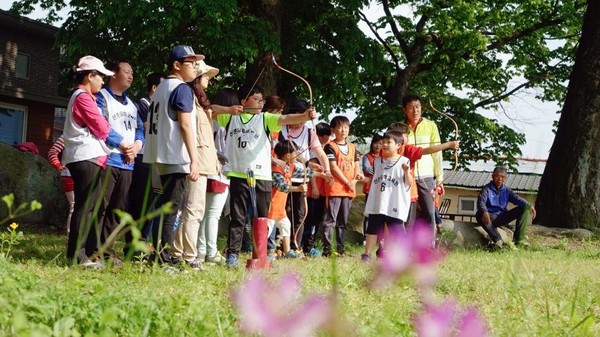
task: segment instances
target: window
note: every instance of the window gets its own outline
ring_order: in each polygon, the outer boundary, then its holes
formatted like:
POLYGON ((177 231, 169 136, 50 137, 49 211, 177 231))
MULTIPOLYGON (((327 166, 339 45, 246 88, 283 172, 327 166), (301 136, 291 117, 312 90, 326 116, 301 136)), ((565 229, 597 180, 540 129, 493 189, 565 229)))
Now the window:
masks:
POLYGON ((9 105, 0 103, 0 141, 12 145, 24 142, 25 140, 25 135, 27 115, 27 107, 9 105))
POLYGON ((21 53, 17 53, 17 55, 15 65, 15 75, 17 78, 21 78, 28 79, 30 74, 30 56, 26 54, 21 53))
POLYGON ((459 197, 459 201, 458 210, 459 214, 475 214, 477 210, 477 198, 473 197, 459 197))

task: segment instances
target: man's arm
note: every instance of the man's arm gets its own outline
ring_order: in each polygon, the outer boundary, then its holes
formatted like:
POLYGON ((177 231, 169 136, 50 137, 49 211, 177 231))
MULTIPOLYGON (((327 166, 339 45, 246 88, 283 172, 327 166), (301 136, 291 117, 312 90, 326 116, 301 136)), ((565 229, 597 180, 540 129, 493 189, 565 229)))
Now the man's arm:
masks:
POLYGON ((536 216, 536 211, 534 205, 531 204, 526 200, 517 195, 512 189, 508 189, 509 191, 509 201, 516 205, 520 206, 527 210, 528 206, 532 214, 532 218, 533 220, 536 216))
POLYGON ((484 186, 480 192, 478 197, 477 204, 478 211, 482 213, 482 217, 483 223, 487 225, 491 224, 491 220, 486 204, 488 197, 489 190, 488 190, 487 186, 484 186))
POLYGON ((193 122, 191 117, 191 113, 187 112, 178 111, 178 117, 180 129, 185 146, 187 151, 190 158, 190 170, 189 179, 192 181, 197 181, 199 177, 199 166, 196 148, 195 143, 195 136, 193 130, 193 122))
POLYGON ((431 146, 422 149, 422 155, 432 154, 441 151, 449 149, 459 150, 459 141, 450 141, 445 143, 431 146))

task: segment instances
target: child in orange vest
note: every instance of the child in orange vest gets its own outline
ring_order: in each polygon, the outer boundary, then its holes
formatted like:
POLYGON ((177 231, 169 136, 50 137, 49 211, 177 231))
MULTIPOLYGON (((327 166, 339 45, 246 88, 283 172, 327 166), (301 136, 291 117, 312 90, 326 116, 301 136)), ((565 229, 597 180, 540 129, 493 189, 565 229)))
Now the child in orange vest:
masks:
MULTIPOLYGON (((310 181, 307 194, 308 198, 307 216, 304 228, 304 233, 302 237, 302 247, 303 251, 306 256, 318 257, 322 255, 321 251, 315 247, 315 239, 323 220, 326 208, 326 194, 328 190, 329 180, 317 177, 313 177, 310 181)), ((331 129, 328 123, 322 122, 316 125, 316 134, 323 148, 332 140, 331 129)), ((311 152, 311 157, 310 161, 318 162, 316 155, 311 152)))
POLYGON ((352 200, 356 194, 355 187, 357 182, 362 180, 363 176, 360 170, 359 158, 354 144, 347 140, 350 128, 350 123, 347 117, 343 116, 336 116, 331 120, 330 127, 336 138, 325 146, 325 152, 330 162, 330 166, 334 180, 327 193, 328 199, 326 217, 324 224, 324 248, 323 255, 328 257, 331 253, 335 228, 336 234, 336 245, 338 255, 342 257, 345 253, 344 248, 344 236, 348 221, 352 200))
POLYGON ((287 198, 289 192, 300 192, 304 193, 308 190, 306 183, 296 186, 292 186, 291 181, 291 177, 309 179, 313 176, 326 176, 322 173, 315 172, 308 168, 295 167, 294 162, 298 154, 294 142, 289 140, 285 140, 277 143, 274 149, 276 156, 287 163, 287 167, 283 168, 277 165, 272 165, 272 177, 273 183, 272 198, 268 216, 269 233, 277 226, 282 236, 283 256, 289 258, 299 258, 302 254, 290 249, 291 223, 287 216, 285 207, 287 198))

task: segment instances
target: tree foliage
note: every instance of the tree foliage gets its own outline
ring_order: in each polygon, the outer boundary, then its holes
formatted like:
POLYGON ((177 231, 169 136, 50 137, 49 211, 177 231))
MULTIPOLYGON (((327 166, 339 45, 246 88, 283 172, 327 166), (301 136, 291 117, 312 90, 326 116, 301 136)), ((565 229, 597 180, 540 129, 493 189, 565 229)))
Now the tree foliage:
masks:
MULTIPOLYGON (((475 1, 453 0, 339 0, 333 1, 233 0, 129 1, 101 0, 93 1, 71 0, 72 9, 59 34, 58 44, 63 48, 65 65, 71 65, 82 55, 91 54, 107 59, 125 55, 131 60, 138 75, 137 88, 142 86, 143 74, 163 68, 168 50, 175 44, 186 43, 207 56, 207 63, 219 67, 222 72, 218 83, 214 87, 231 86, 257 81, 271 93, 277 93, 285 98, 306 97, 308 93, 301 82, 276 70, 268 61, 268 53, 275 52, 281 65, 305 77, 312 85, 318 110, 325 118, 332 113, 355 109, 357 116, 352 125, 352 133, 362 138, 386 128, 391 122, 404 119, 400 104, 402 96, 409 92, 420 93, 459 122, 462 145, 462 163, 477 158, 494 159, 498 162, 514 166, 525 136, 477 113, 478 108, 503 109, 502 103, 525 88, 542 88, 540 99, 562 102, 586 3, 582 0, 483 0, 475 1), (368 5, 381 15, 378 17, 368 13, 368 5), (510 80, 520 78, 518 86, 510 80), (367 34, 358 24, 368 27, 367 34)), ((64 0, 18 0, 12 9, 26 15, 35 5, 57 9, 65 5, 64 0)), ((454 138, 453 125, 429 109, 424 116, 438 122, 443 138, 454 138)))

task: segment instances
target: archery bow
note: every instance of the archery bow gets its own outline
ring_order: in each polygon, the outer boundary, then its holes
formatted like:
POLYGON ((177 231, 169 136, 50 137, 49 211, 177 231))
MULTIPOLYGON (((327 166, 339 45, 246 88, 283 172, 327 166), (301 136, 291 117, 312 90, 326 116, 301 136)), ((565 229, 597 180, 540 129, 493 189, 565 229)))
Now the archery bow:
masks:
MULTIPOLYGON (((454 125, 455 129, 455 141, 458 141, 459 134, 459 130, 458 125, 454 119, 447 114, 442 112, 434 107, 432 103, 431 99, 429 99, 429 103, 431 108, 436 112, 440 114, 451 121, 454 125)), ((456 171, 458 166, 458 152, 456 149, 454 152, 455 163, 454 166, 453 171, 456 171)))
MULTIPOLYGON (((284 68, 280 65, 277 62, 274 54, 272 52, 272 61, 275 66, 280 70, 285 72, 299 79, 307 86, 309 94, 309 100, 310 106, 312 109, 313 105, 313 96, 312 89, 308 81, 299 75, 289 70, 284 68)), ((311 123, 313 131, 314 130, 316 130, 314 121, 315 120, 311 119, 311 123)))

